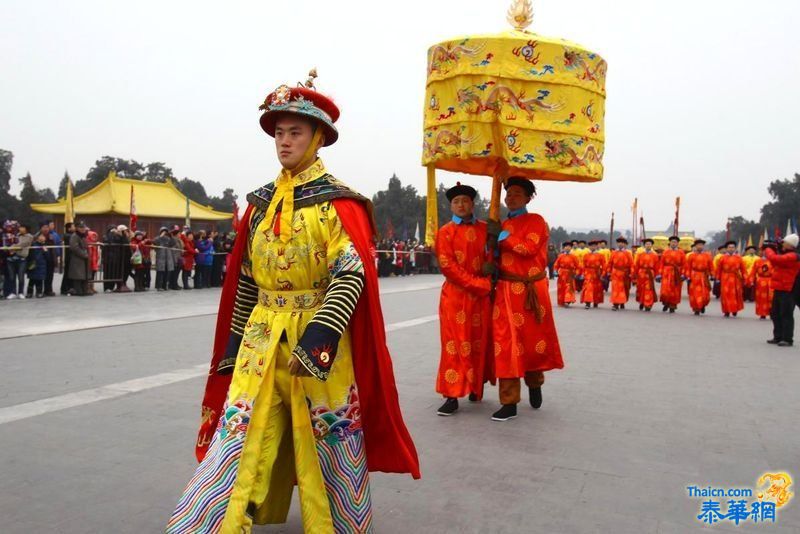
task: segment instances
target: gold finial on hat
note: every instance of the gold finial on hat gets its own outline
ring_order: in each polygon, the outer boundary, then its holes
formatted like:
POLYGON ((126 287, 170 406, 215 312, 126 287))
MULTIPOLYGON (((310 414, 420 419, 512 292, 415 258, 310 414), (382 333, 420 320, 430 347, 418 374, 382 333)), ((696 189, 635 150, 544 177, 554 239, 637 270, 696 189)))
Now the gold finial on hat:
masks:
POLYGON ((507 21, 518 31, 525 31, 528 26, 532 23, 533 14, 532 5, 530 0, 513 0, 512 4, 507 13, 507 21))
POLYGON ((310 89, 315 89, 314 80, 318 77, 316 68, 312 68, 309 72, 308 77, 305 84, 297 84, 303 87, 310 89))

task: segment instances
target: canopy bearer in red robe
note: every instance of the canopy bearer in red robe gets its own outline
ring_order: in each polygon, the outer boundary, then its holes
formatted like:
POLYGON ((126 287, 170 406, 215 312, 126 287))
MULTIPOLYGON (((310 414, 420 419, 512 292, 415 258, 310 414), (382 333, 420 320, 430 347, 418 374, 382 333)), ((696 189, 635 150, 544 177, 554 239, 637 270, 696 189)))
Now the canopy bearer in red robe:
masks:
POLYGON ((634 278, 637 284, 636 300, 639 304, 639 310, 650 311, 656 299, 655 278, 659 275, 660 263, 660 259, 657 253, 653 249, 654 240, 647 238, 643 240, 644 250, 635 256, 634 267, 634 278))
POLYGON ((661 282, 661 295, 660 300, 663 305, 662 311, 667 312, 674 313, 681 300, 682 294, 682 284, 684 276, 685 260, 685 252, 678 247, 680 240, 679 236, 670 236, 668 244, 668 248, 661 254, 661 264, 660 275, 656 280, 661 282))
POLYGON ((737 252, 737 243, 734 241, 729 241, 725 243, 725 253, 719 260, 715 276, 720 281, 721 295, 721 306, 723 314, 726 318, 731 316, 736 317, 739 311, 744 310, 744 302, 743 298, 744 288, 744 284, 746 277, 746 268, 741 256, 737 252))
POLYGON ((588 242, 590 252, 584 256, 581 272, 581 277, 583 280, 583 286, 581 294, 581 302, 585 304, 585 309, 596 308, 604 301, 604 291, 602 280, 606 267, 606 263, 604 255, 598 249, 599 241, 592 241, 588 242))
POLYGON ((506 421, 517 416, 517 405, 520 401, 520 378, 524 377, 529 390, 530 404, 537 410, 542 404, 541 388, 545 371, 563 368, 562 356, 553 317, 545 269, 547 262, 548 225, 540 215, 527 212, 527 206, 535 195, 535 187, 531 181, 522 178, 510 177, 506 183, 505 203, 509 210, 508 218, 500 224, 493 221, 488 222, 489 240, 497 239, 499 251, 499 270, 492 316, 493 346, 495 361, 495 373, 498 379, 501 407, 491 418, 496 421, 506 421))
POLYGON ((626 238, 621 236, 616 239, 617 249, 612 252, 606 270, 606 275, 610 278, 611 296, 611 302, 614 310, 624 309, 627 302, 628 303, 631 284, 631 275, 634 263, 633 253, 627 249, 628 242, 626 238))
POLYGON ((554 265, 554 270, 558 273, 557 290, 557 302, 559 306, 567 307, 576 301, 575 292, 575 279, 578 274, 579 268, 579 260, 571 251, 573 247, 573 242, 567 241, 562 244, 562 251, 559 255, 554 265))
POLYGON ((766 257, 765 250, 762 250, 761 256, 754 263, 751 276, 752 278, 750 285, 754 287, 755 307, 755 313, 761 320, 765 320, 770 316, 773 297, 773 290, 771 286, 771 281, 773 273, 773 268, 771 263, 766 257))
POLYGON ((475 219, 473 214, 474 202, 477 192, 474 188, 459 183, 445 192, 453 214, 451 221, 440 228, 437 234, 435 250, 441 271, 445 278, 441 293, 439 308, 441 344, 441 355, 435 390, 447 399, 437 412, 441 416, 453 415, 458 409, 458 398, 469 395, 470 401, 479 401, 483 395, 483 385, 491 366, 487 366, 487 349, 488 345, 490 294, 492 286, 488 271, 492 270, 493 265, 486 265, 486 223, 475 219))
POLYGON ((684 276, 689 280, 688 285, 689 302, 695 316, 705 312, 706 308, 710 301, 711 295, 711 285, 709 279, 713 274, 713 259, 711 255, 703 249, 706 243, 703 239, 697 239, 693 244, 694 251, 687 257, 684 269, 684 276))
POLYGON ((222 292, 212 360, 208 376, 196 451, 200 464, 181 497, 165 531, 170 534, 203 533, 250 533, 254 524, 285 522, 294 490, 297 485, 304 532, 373 532, 369 471, 408 473, 420 477, 416 450, 402 420, 380 305, 376 274, 371 252, 373 231, 368 200, 328 173, 317 151, 336 142, 339 111, 332 101, 313 88, 314 71, 302 87, 280 86, 263 102, 260 126, 274 140, 281 171, 277 179, 247 195, 248 206, 237 231, 237 239, 222 292))

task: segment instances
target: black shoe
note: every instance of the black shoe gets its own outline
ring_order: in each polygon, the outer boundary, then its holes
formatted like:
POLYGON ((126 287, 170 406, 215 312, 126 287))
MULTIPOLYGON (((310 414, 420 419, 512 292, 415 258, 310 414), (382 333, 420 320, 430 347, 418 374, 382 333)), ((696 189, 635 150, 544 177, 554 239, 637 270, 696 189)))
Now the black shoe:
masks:
POLYGON ((645 307, 645 311, 648 312, 650 312, 652 308, 653 307, 645 307))
POLYGON ((501 421, 499 422, 507 421, 516 417, 517 415, 517 404, 506 404, 493 414, 491 419, 494 421, 501 421))
POLYGON ((705 314, 706 310, 706 309, 704 306, 701 310, 701 313, 704 314, 705 314))
POLYGON ((470 393, 468 397, 469 402, 479 402, 478 396, 474 393, 470 393))
POLYGON ((618 311, 619 309, 618 305, 616 304, 614 304, 612 308, 612 311, 618 311))
POLYGON ((730 313, 725 313, 724 316, 725 318, 729 318, 730 317, 730 313))
POLYGON ((694 315, 697 316, 701 315, 700 314, 700 311, 694 311, 694 315))
POLYGON ((781 343, 781 341, 777 339, 771 339, 766 341, 768 344, 772 344, 776 345, 780 343, 781 343))
POLYGON ((443 405, 437 410, 437 415, 444 416, 449 416, 454 414, 458 409, 458 400, 455 398, 447 398, 443 405))
POLYGON ((676 309, 677 308, 670 308, 669 311, 669 313, 675 313, 676 309))
POLYGON ((624 309, 623 310, 625 309, 625 304, 620 304, 620 309, 624 309))
POLYGON ((760 320, 766 320, 766 316, 760 316, 760 320))
POLYGON ((779 341, 781 342, 777 343, 777 346, 782 347, 789 347, 793 346, 793 344, 792 342, 784 341, 779 341))
POLYGON ((591 308, 591 304, 590 303, 586 303, 585 305, 585 309, 589 309, 591 308))
POLYGON ((594 303, 593 306, 594 308, 598 308, 599 304, 598 303, 594 303))
POLYGON ((639 309, 640 311, 644 310, 644 306, 643 304, 639 304, 639 309))
POLYGON ((732 315, 733 317, 737 317, 737 312, 733 312, 732 315))
POLYGON ((531 406, 535 409, 539 409, 542 404, 542 390, 540 386, 538 387, 529 387, 529 397, 531 406))

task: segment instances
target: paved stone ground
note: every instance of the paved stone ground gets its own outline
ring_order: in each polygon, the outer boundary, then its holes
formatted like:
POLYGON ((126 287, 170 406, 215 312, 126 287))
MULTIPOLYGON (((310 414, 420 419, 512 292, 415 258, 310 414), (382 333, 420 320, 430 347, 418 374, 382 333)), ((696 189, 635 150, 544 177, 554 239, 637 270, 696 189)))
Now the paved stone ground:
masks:
MULTIPOLYGON (((715 301, 708 317, 696 318, 683 307, 675 316, 654 312, 560 309, 555 312, 565 356, 566 369, 548 374, 541 411, 520 404, 520 417, 508 423, 492 423, 488 417, 498 406, 495 387, 489 389, 484 403, 467 405, 453 418, 436 417, 435 410, 441 401, 432 390, 438 358, 438 324, 428 318, 436 312, 439 278, 429 276, 382 281, 384 313, 393 330, 388 334, 404 413, 420 453, 423 479, 415 482, 408 476, 373 474, 372 484, 377 533, 505 532, 584 533, 678 533, 704 529, 696 520, 701 500, 687 498, 687 485, 752 487, 764 471, 789 471, 797 481, 800 474, 799 392, 800 350, 766 346, 771 326, 754 318, 751 306, 737 319, 722 319, 715 301)), ((24 412, 29 401, 91 392, 108 385, 208 363, 218 290, 0 302, 0 365, 0 510, 1 532, 118 533, 160 532, 194 468, 193 445, 204 379, 196 377, 5 423, 2 417, 24 412), (121 316, 130 324, 114 326, 121 316)), ((800 505, 793 501, 779 512, 778 523, 759 528, 722 522, 706 530, 800 532, 800 505)), ((261 533, 302 532, 296 504, 286 525, 256 528, 261 533)))

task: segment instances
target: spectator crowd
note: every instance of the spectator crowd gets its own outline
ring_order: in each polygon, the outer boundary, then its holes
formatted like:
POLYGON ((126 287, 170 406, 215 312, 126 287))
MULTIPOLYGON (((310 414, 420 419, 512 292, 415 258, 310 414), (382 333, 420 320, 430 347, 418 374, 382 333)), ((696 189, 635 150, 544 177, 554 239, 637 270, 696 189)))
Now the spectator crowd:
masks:
MULTIPOLYGON (((82 222, 66 224, 62 235, 58 232, 53 221, 44 221, 36 227, 14 221, 4 221, 0 251, 0 275, 3 289, 0 300, 52 297, 58 295, 88 296, 100 291, 121 293, 146 291, 154 288, 158 291, 199 289, 222 286, 227 268, 227 259, 234 246, 235 233, 222 234, 214 230, 194 230, 187 226, 174 225, 160 228, 157 236, 149 236, 144 230, 133 231, 125 225, 109 226, 102 235, 82 222), (56 272, 64 274, 58 288, 53 287, 56 272)), ((438 273, 439 269, 431 247, 414 239, 383 239, 375 243, 375 261, 379 276, 383 277, 438 273)))
POLYGON ((439 273, 435 255, 431 247, 414 239, 402 240, 384 239, 376 242, 376 265, 379 277, 400 276, 405 276, 417 274, 439 273))
POLYGON ((36 228, 14 221, 5 221, 2 230, 2 242, 0 248, 0 274, 3 288, 1 298, 6 300, 51 297, 58 295, 88 296, 96 293, 102 283, 103 292, 131 292, 128 281, 132 279, 134 292, 146 291, 155 286, 156 291, 199 289, 222 286, 226 271, 226 259, 233 248, 235 233, 223 234, 213 230, 193 230, 186 226, 162 227, 154 238, 143 231, 132 231, 126 225, 109 226, 102 236, 82 222, 66 224, 63 235, 58 233, 52 221, 43 222, 36 228), (59 288, 53 287, 56 272, 63 274, 59 288))

